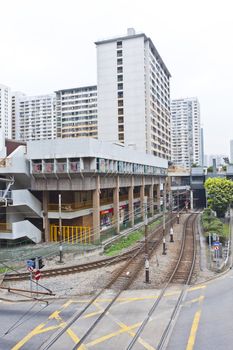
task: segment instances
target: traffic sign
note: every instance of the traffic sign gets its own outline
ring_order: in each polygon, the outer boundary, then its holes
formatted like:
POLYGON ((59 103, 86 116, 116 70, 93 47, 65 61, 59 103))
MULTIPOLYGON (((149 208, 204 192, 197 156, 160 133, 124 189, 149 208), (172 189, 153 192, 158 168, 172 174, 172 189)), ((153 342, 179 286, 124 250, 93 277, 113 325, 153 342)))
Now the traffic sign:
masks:
POLYGON ((41 274, 40 270, 36 270, 34 273, 34 277, 36 281, 37 279, 37 281, 41 278, 41 274))
POLYGON ((35 269, 31 266, 28 266, 27 269, 30 273, 31 272, 35 269))
POLYGON ((30 267, 35 268, 35 259, 30 259, 26 261, 27 267, 30 267))
POLYGON ((215 241, 214 243, 213 241, 213 246, 219 246, 221 243, 219 241, 215 241))
POLYGON ((214 250, 219 250, 219 246, 215 245, 217 246, 214 246, 214 250))

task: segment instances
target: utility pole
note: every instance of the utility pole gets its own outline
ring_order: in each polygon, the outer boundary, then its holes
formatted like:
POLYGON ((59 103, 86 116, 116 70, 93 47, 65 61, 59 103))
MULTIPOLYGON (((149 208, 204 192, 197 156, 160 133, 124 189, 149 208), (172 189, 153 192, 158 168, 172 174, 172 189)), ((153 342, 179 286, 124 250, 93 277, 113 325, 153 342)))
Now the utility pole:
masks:
POLYGON ((61 194, 59 194, 59 263, 63 263, 63 254, 62 237, 62 227, 61 210, 61 194))
POLYGON ((148 250, 148 225, 147 208, 147 198, 145 195, 144 200, 144 207, 145 213, 144 217, 145 231, 145 283, 150 283, 149 276, 149 267, 148 250))
POLYGON ((165 230, 165 222, 166 206, 166 179, 164 184, 163 191, 163 250, 162 255, 166 255, 166 247, 165 230))

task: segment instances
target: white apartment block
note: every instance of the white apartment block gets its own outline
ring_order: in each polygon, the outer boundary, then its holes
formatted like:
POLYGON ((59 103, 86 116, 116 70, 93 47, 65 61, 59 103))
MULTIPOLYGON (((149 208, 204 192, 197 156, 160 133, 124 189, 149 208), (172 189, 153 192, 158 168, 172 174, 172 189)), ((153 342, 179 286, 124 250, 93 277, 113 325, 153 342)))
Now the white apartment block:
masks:
POLYGON ((170 116, 170 74, 162 59, 150 38, 143 34, 136 34, 133 28, 128 29, 126 36, 96 42, 97 50, 97 76, 98 98, 98 136, 100 140, 116 142, 120 142, 137 150, 142 151, 166 159, 170 159, 171 153, 170 116))
POLYGON ((12 117, 12 139, 18 140, 20 139, 20 135, 19 130, 20 130, 19 125, 19 98, 26 96, 24 93, 20 92, 16 91, 18 92, 12 92, 12 106, 11 104, 12 111, 11 109, 12 117))
POLYGON ((18 135, 20 140, 27 141, 52 139, 56 138, 56 125, 55 102, 55 94, 48 94, 50 95, 28 96, 21 97, 18 99, 19 107, 19 115, 15 117, 18 119, 19 134, 18 135))
POLYGON ((189 168, 194 164, 200 165, 202 152, 201 147, 201 138, 200 115, 200 107, 199 102, 197 98, 185 98, 183 99, 176 99, 171 101, 171 129, 172 159, 173 163, 184 167, 189 168))
POLYGON ((97 85, 93 86, 89 86, 62 90, 56 91, 56 104, 57 126, 57 137, 61 138, 80 137, 90 137, 97 138, 98 133, 97 126, 97 85))
POLYGON ((3 131, 5 135, 6 138, 11 138, 12 134, 11 121, 11 89, 8 87, 4 85, 0 84, 0 127, 3 131))

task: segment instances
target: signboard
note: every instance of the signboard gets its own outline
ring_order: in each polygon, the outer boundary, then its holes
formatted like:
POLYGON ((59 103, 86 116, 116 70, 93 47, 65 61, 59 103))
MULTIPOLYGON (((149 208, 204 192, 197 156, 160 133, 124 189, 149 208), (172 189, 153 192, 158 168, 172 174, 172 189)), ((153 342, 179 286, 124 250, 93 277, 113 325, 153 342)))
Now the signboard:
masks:
POLYGON ((37 281, 41 278, 41 274, 40 270, 36 270, 34 273, 34 277, 36 281, 37 279, 37 281))
POLYGON ((219 241, 215 241, 214 243, 213 241, 213 246, 219 246, 221 243, 219 241))

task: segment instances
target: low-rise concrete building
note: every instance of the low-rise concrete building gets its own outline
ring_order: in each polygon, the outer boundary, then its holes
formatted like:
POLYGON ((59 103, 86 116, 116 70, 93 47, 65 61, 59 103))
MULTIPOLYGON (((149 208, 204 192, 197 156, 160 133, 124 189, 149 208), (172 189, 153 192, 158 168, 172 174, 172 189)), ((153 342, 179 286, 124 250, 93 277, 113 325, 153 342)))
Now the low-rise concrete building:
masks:
POLYGON ((1 159, 0 176, 15 176, 15 182, 11 194, 12 202, 4 208, 1 218, 0 240, 14 239, 26 237, 35 242, 44 241, 55 241, 61 238, 73 243, 98 242, 107 231, 116 234, 126 227, 132 227, 138 222, 143 220, 145 214, 144 197, 147 196, 147 205, 148 215, 151 216, 160 211, 160 191, 167 175, 167 160, 143 153, 137 152, 122 145, 99 141, 91 138, 78 139, 72 138, 28 142, 27 146, 21 145, 1 159), (62 221, 62 231, 60 236, 59 225, 59 217, 62 221), (59 195, 61 195, 61 206, 59 206, 59 195), (3 230, 9 225, 7 232, 3 230))

